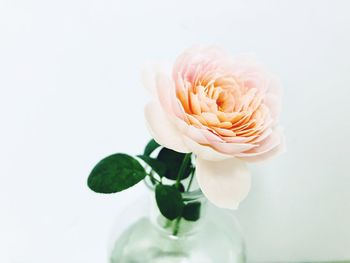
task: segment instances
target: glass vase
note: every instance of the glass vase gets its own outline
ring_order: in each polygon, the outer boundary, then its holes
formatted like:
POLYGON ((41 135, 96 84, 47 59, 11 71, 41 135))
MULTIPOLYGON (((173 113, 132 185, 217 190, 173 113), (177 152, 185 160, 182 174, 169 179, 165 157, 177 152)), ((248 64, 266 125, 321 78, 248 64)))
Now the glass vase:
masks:
POLYGON ((182 197, 186 204, 192 204, 199 205, 200 209, 200 216, 198 220, 192 221, 194 219, 187 220, 183 218, 170 221, 161 215, 155 200, 154 187, 147 180, 146 184, 149 191, 149 196, 128 207, 127 211, 121 214, 118 219, 117 226, 112 239, 110 251, 110 263, 221 263, 241 263, 246 262, 245 255, 245 248, 242 236, 237 221, 231 212, 221 209, 216 208, 210 205, 199 189, 194 191, 182 193, 182 197))

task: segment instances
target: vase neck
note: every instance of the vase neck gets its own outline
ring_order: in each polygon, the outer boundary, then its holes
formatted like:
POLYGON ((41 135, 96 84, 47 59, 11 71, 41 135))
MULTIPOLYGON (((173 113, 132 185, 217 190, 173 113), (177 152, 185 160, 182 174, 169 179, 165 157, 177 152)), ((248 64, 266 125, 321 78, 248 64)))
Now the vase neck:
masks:
POLYGON ((199 188, 193 191, 187 192, 182 193, 182 197, 184 205, 182 216, 177 218, 173 220, 168 219, 162 215, 157 205, 155 197, 154 189, 154 185, 150 182, 146 180, 146 184, 150 192, 150 199, 151 207, 149 216, 152 223, 161 231, 165 234, 175 237, 180 237, 189 236, 197 232, 206 216, 207 200, 199 188))

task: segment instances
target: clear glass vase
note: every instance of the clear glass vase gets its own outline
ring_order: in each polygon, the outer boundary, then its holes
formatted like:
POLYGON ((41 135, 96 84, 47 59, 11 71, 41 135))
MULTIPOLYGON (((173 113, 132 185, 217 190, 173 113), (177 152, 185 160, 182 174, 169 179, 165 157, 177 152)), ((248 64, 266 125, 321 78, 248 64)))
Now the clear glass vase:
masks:
POLYGON ((128 207, 126 211, 119 216, 116 229, 111 243, 110 254, 110 263, 220 263, 241 263, 246 262, 245 257, 245 248, 243 240, 238 224, 233 215, 228 211, 216 208, 208 204, 206 199, 199 190, 183 193, 183 198, 186 203, 200 203, 200 218, 195 221, 190 221, 183 219, 170 221, 161 215, 156 204, 153 187, 150 183, 146 182, 150 195, 148 198, 144 198, 133 205, 128 207))

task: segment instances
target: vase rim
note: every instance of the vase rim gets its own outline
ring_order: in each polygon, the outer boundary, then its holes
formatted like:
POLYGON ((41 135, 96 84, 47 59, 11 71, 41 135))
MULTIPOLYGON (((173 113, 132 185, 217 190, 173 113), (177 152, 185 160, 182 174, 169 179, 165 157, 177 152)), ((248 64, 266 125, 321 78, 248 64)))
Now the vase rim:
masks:
MULTIPOLYGON (((183 199, 188 200, 194 200, 203 198, 204 196, 200 188, 197 188, 197 189, 190 191, 181 193, 183 199)), ((155 186, 147 176, 144 180, 146 186, 149 190, 153 191, 155 190, 155 186)))

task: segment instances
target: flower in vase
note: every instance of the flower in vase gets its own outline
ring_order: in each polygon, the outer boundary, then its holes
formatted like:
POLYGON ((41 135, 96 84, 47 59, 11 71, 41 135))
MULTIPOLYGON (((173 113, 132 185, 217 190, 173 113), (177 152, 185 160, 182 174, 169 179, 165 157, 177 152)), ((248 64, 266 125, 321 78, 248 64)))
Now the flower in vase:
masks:
POLYGON ((194 47, 187 50, 177 58, 171 72, 159 68, 144 78, 145 84, 152 94, 153 98, 145 107, 145 116, 150 133, 158 143, 177 152, 186 153, 193 152, 196 156, 196 175, 200 188, 210 201, 219 207, 228 208, 237 208, 239 204, 246 196, 250 188, 250 174, 245 163, 266 160, 276 155, 282 151, 284 143, 282 130, 278 125, 278 119, 281 105, 279 86, 275 78, 250 56, 239 56, 232 58, 217 47, 194 47))

